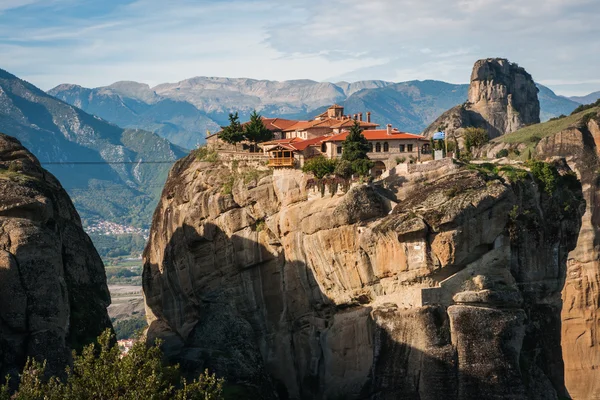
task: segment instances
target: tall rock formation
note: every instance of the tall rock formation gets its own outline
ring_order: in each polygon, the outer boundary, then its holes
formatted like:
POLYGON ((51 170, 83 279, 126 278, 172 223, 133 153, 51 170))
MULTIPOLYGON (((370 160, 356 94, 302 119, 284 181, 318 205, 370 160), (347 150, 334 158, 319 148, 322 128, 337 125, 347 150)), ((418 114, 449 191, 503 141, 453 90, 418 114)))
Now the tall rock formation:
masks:
POLYGON ((162 337, 167 356, 189 372, 209 368, 226 377, 227 382, 245 387, 247 398, 332 399, 441 399, 555 399, 565 395, 560 348, 560 294, 565 278, 568 252, 574 248, 582 212, 581 187, 563 165, 556 191, 546 190, 527 173, 501 172, 502 179, 487 170, 473 171, 448 164, 386 179, 384 187, 356 186, 344 194, 321 197, 319 190, 307 189, 306 177, 297 171, 278 171, 261 179, 240 170, 236 175, 225 165, 199 162, 192 155, 178 162, 171 172, 155 215, 149 243, 145 251, 143 281, 151 341, 162 337))
POLYGON ((582 184, 586 207, 576 248, 569 254, 566 279, 562 295, 563 300, 562 317, 562 348, 565 367, 565 383, 571 397, 576 400, 600 399, 600 315, 598 311, 600 303, 600 229, 600 182, 598 178, 600 163, 600 107, 595 107, 574 115, 515 133, 517 140, 510 135, 491 142, 482 148, 479 155, 493 158, 498 151, 505 149, 511 152, 515 149, 526 150, 531 147, 532 157, 547 160, 564 158, 572 170, 576 172, 582 184))
POLYGON ((530 74, 521 67, 505 59, 491 58, 477 61, 473 68, 469 89, 467 102, 451 109, 443 114, 426 129, 424 134, 430 136, 439 129, 443 129, 451 136, 459 138, 462 134, 461 129, 468 127, 476 127, 486 129, 490 138, 494 138, 517 130, 527 125, 540 123, 540 104, 538 98, 538 89, 530 74))
POLYGON ((574 400, 600 399, 600 251, 600 183, 597 178, 600 165, 600 108, 595 108, 584 112, 577 117, 568 117, 575 120, 569 126, 545 137, 535 147, 534 156, 543 159, 552 159, 558 157, 564 157, 582 182, 586 211, 582 220, 582 226, 576 247, 569 255, 565 287, 563 291, 562 328, 562 346, 565 365, 565 379, 568 391, 574 400))
POLYGON ((83 231, 79 217, 69 197, 56 179, 41 167, 37 159, 14 138, 0 134, 0 377, 4 378, 7 374, 16 377, 24 365, 27 357, 34 357, 48 362, 48 369, 52 374, 63 372, 70 358, 71 349, 80 347, 91 342, 105 329, 111 325, 106 309, 110 301, 103 264, 87 235, 83 231))

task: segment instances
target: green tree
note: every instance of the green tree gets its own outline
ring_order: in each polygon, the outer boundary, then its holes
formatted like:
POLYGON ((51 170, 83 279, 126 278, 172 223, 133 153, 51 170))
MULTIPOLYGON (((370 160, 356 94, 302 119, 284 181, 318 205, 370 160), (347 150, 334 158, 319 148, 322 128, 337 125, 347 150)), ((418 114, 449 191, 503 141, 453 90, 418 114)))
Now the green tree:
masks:
POLYGON ((351 162, 362 159, 368 159, 367 153, 370 151, 369 143, 362 133, 362 129, 356 120, 350 131, 342 145, 343 150, 342 159, 351 162))
POLYGON ((310 159, 305 162, 301 170, 306 173, 310 172, 318 179, 322 179, 327 175, 332 174, 335 172, 338 161, 334 159, 328 159, 322 156, 318 156, 310 159))
POLYGON ((478 148, 489 141, 489 138, 486 130, 482 128, 469 127, 465 128, 464 135, 464 142, 467 152, 470 152, 472 147, 478 148))
POLYGON ((229 118, 230 124, 222 130, 219 136, 220 139, 227 143, 235 145, 237 150, 237 143, 238 143, 244 140, 244 131, 239 121, 239 117, 237 112, 229 114, 229 118))
POLYGON ((44 379, 45 363, 28 360, 21 376, 20 384, 16 393, 9 397, 8 383, 0 388, 0 400, 51 400, 74 399, 105 400, 129 400, 140 399, 165 400, 169 399, 186 400, 221 400, 223 381, 206 372, 190 383, 180 378, 178 367, 165 367, 162 362, 162 354, 158 346, 147 347, 143 342, 136 342, 128 353, 122 356, 110 331, 106 330, 98 339, 97 345, 92 344, 84 348, 80 355, 74 354, 73 366, 66 369, 66 379, 53 377, 48 380, 44 379))
POLYGON ((256 146, 257 143, 268 141, 273 139, 273 133, 267 129, 263 122, 261 115, 254 110, 250 116, 250 122, 244 126, 244 135, 247 140, 251 142, 256 146))

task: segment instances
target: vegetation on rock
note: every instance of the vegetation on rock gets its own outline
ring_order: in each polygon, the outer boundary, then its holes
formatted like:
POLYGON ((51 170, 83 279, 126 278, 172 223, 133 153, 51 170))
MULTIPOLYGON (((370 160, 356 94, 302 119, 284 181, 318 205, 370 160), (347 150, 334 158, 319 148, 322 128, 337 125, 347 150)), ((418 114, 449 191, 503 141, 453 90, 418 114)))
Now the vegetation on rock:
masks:
POLYGON ((196 157, 199 161, 212 162, 217 162, 219 159, 218 152, 215 150, 205 145, 206 146, 202 146, 195 150, 195 153, 196 157))
POLYGON ((465 128, 464 137, 464 144, 467 152, 471 152, 471 148, 478 148, 489 141, 489 138, 486 130, 482 128, 469 127, 465 128))
POLYGON ((328 175, 333 174, 336 169, 338 163, 338 159, 329 159, 322 156, 318 156, 307 160, 301 170, 306 173, 312 173, 317 179, 321 179, 328 175))

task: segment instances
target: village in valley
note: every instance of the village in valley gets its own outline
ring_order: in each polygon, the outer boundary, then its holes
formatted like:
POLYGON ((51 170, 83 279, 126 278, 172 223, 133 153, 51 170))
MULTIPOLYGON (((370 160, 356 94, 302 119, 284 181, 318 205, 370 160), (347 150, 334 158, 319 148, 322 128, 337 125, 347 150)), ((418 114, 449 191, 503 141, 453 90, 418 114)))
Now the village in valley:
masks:
POLYGON ((231 124, 218 132, 206 135, 207 148, 221 155, 230 155, 231 159, 246 155, 263 158, 271 169, 301 169, 311 160, 319 159, 334 160, 342 159, 344 152, 343 144, 353 129, 359 130, 366 141, 366 155, 369 161, 368 174, 376 179, 399 164, 420 164, 445 157, 445 151, 433 151, 434 141, 422 135, 403 132, 389 124, 383 127, 371 121, 371 112, 344 115, 344 107, 335 104, 313 119, 304 121, 279 118, 269 118, 263 117, 254 112, 249 122, 239 123, 236 113, 230 115, 231 124), (243 132, 252 130, 252 124, 257 125, 257 118, 266 134, 259 135, 261 140, 250 140, 243 132))

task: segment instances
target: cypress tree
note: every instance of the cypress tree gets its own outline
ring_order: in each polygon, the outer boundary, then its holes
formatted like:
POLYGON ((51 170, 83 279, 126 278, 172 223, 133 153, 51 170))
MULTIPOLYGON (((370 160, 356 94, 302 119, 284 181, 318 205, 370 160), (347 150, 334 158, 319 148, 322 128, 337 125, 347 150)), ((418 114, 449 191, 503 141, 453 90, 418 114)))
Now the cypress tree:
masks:
POLYGON ((237 150, 237 143, 238 143, 244 140, 244 131, 239 121, 239 117, 237 112, 233 113, 229 113, 229 118, 230 124, 226 127, 223 130, 219 135, 220 139, 227 143, 235 145, 237 150))
POLYGON ((352 162, 363 159, 368 159, 367 153, 369 152, 370 148, 369 143, 362 133, 362 129, 357 121, 355 121, 348 135, 342 145, 343 150, 342 159, 348 161, 352 162))
POLYGON ((255 144, 255 148, 257 143, 268 141, 273 139, 273 133, 264 126, 261 115, 254 110, 250 116, 250 122, 244 126, 244 135, 247 140, 255 144))

